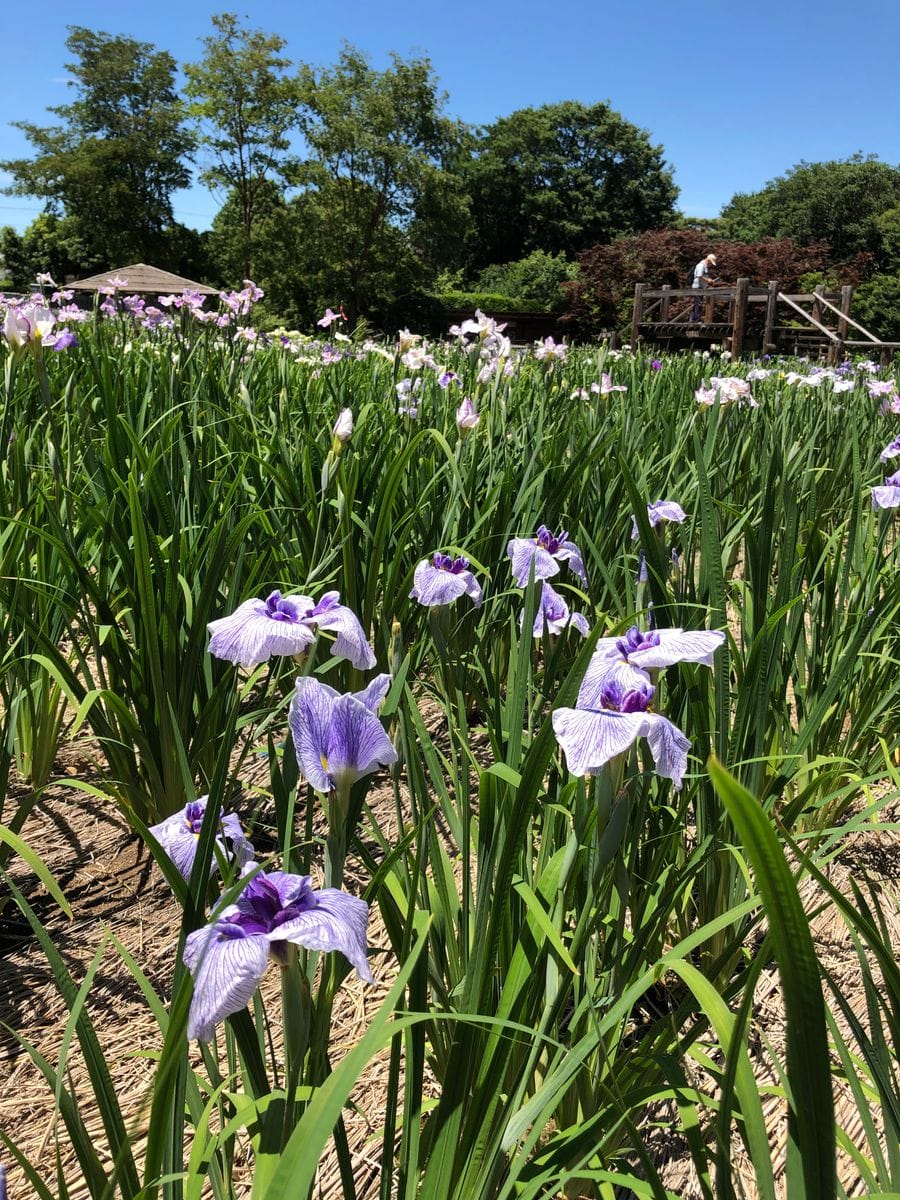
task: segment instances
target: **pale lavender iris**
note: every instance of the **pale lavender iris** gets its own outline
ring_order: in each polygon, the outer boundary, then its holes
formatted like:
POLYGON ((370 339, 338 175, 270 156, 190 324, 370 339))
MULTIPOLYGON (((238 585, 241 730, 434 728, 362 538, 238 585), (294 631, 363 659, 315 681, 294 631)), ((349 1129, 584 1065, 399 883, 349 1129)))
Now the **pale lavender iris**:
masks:
POLYGON ((886 478, 884 485, 872 487, 872 505, 875 510, 900 507, 900 470, 886 478))
POLYGON ((289 713, 289 724, 301 773, 316 791, 325 794, 334 791, 345 791, 358 779, 375 771, 379 765, 389 765, 397 760, 397 753, 376 714, 390 686, 391 675, 378 675, 362 692, 343 695, 311 676, 297 679, 289 713))
POLYGON ((338 889, 313 890, 310 877, 278 872, 260 872, 250 880, 235 904, 225 907, 207 927, 187 935, 183 960, 194 978, 194 991, 188 1019, 187 1037, 205 1041, 211 1039, 216 1023, 245 1008, 258 988, 270 956, 282 963, 286 961, 288 943, 323 952, 339 951, 349 960, 361 980, 373 982, 366 955, 367 903, 338 889))
MULTIPOLYGON (((686 520, 686 514, 678 503, 668 500, 659 500, 647 506, 647 513, 649 522, 652 528, 659 526, 663 521, 667 521, 680 524, 686 520)), ((632 540, 637 540, 639 533, 636 518, 632 515, 632 540)))
POLYGON ((64 329, 58 335, 50 334, 44 341, 44 345, 56 352, 61 352, 78 346, 78 340, 76 335, 72 330, 64 329))
POLYGON ((886 462, 900 455, 900 436, 892 440, 882 451, 880 455, 880 462, 886 462))
POLYGON ((414 585, 409 597, 428 607, 441 606, 452 602, 465 594, 469 595, 476 607, 482 605, 483 591, 469 568, 469 560, 462 556, 455 558, 442 553, 435 553, 430 563, 426 558, 418 564, 414 573, 414 585))
POLYGON ((211 636, 209 651, 216 657, 247 667, 253 667, 274 655, 304 654, 314 640, 316 630, 326 630, 337 635, 331 653, 336 657, 348 659, 357 669, 369 669, 375 665, 376 660, 357 617, 349 608, 340 604, 339 592, 327 592, 316 604, 310 597, 302 595, 283 596, 277 589, 264 600, 254 598, 243 603, 230 616, 208 623, 211 636))
POLYGON ((559 573, 559 561, 565 561, 576 576, 586 585, 587 577, 580 551, 574 543, 568 540, 568 532, 563 530, 556 536, 546 526, 541 525, 533 539, 514 538, 508 543, 507 553, 511 561, 515 582, 518 587, 526 587, 533 562, 535 580, 547 579, 559 573))
POLYGON ((628 751, 639 737, 647 738, 657 773, 672 780, 676 788, 680 788, 691 743, 681 730, 667 719, 649 710, 655 691, 648 678, 635 677, 628 685, 609 678, 601 687, 594 705, 586 706, 579 701, 579 707, 557 709, 552 715, 552 724, 558 741, 564 752, 568 770, 575 775, 596 774, 609 762, 628 751))
MULTIPOLYGON (((571 612, 564 598, 545 581, 542 585, 541 602, 534 619, 533 634, 536 638, 542 637, 546 626, 548 633, 559 636, 570 626, 586 637, 589 631, 589 625, 583 614, 571 612)), ((524 618, 524 611, 520 616, 520 625, 524 618)))
POLYGON ((581 708, 595 708, 599 703, 603 687, 613 679, 623 686, 629 686, 637 680, 651 681, 647 672, 661 669, 683 662, 692 662, 712 667, 714 653, 725 641, 725 634, 720 631, 688 631, 678 628, 644 632, 634 625, 623 637, 600 639, 592 656, 578 695, 577 706, 581 708))
MULTIPOLYGON (((189 879, 194 864, 198 842, 206 810, 208 795, 187 804, 183 810, 168 817, 158 824, 149 827, 149 831, 154 835, 184 878, 189 879)), ((225 814, 220 811, 220 820, 215 842, 226 858, 232 858, 240 869, 253 858, 253 847, 246 837, 238 819, 233 813, 225 814)), ((212 874, 217 872, 218 865, 214 855, 211 867, 212 874)))

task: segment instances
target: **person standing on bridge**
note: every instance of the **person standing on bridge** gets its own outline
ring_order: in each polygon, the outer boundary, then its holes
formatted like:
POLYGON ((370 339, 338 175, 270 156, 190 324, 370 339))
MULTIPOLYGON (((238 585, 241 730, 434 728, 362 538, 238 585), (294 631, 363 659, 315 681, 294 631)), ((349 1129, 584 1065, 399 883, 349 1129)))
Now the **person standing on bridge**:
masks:
POLYGON ((710 267, 716 267, 717 261, 715 253, 709 253, 694 266, 691 288, 697 291, 692 303, 691 322, 696 322, 700 321, 701 305, 700 291, 718 282, 710 278, 710 267))

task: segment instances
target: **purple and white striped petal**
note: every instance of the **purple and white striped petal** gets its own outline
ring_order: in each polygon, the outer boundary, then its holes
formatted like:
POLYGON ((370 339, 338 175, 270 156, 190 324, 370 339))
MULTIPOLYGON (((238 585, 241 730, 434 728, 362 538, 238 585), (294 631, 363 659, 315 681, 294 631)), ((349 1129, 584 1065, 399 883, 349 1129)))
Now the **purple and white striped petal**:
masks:
POLYGON ((382 673, 372 679, 365 689, 351 694, 373 713, 377 713, 386 697, 392 682, 392 676, 386 673, 382 673))
POLYGON ((390 684, 390 676, 381 675, 361 693, 341 695, 312 677, 297 679, 289 713, 289 723, 301 772, 316 791, 326 793, 337 787, 347 787, 357 779, 374 771, 378 765, 387 765, 397 760, 397 753, 370 705, 378 705, 390 684))
POLYGON ((429 560, 425 559, 418 564, 414 573, 414 585, 409 595, 423 606, 434 607, 451 603, 469 591, 467 576, 473 579, 470 572, 456 574, 436 568, 429 560))
POLYGON ((658 774, 672 780, 675 788, 680 789, 684 772, 687 767, 687 754, 692 743, 678 727, 661 715, 653 713, 644 713, 645 727, 642 732, 648 742, 658 774))
MULTIPOLYGON (((545 580, 542 585, 541 602, 535 614, 533 626, 533 634, 536 639, 542 637, 546 628, 551 635, 559 636, 570 626, 586 637, 589 631, 589 625, 583 614, 571 612, 564 598, 545 580)), ((520 627, 524 619, 524 609, 519 618, 520 627)))
POLYGON ((375 771, 379 765, 387 765, 396 761, 398 756, 378 717, 352 695, 338 697, 334 705, 328 738, 327 769, 336 788, 349 786, 358 779, 375 771))
POLYGON ((573 708, 559 708, 552 713, 552 723, 557 739, 565 754, 567 768, 573 775, 596 774, 609 761, 628 750, 645 728, 646 712, 621 713, 612 711, 590 711, 573 708))
MULTIPOLYGON (((196 855, 198 838, 188 827, 181 811, 148 828, 150 833, 156 838, 183 877, 187 880, 191 873, 196 855)), ((217 870, 217 865, 213 863, 213 871, 217 870)))
POLYGON ((513 575, 516 586, 522 588, 527 586, 532 562, 534 562, 534 577, 536 581, 548 579, 558 574, 560 570, 559 562, 544 548, 533 539, 513 538, 508 544, 507 553, 511 561, 513 575))
MULTIPOLYGON (((183 877, 189 879, 194 864, 199 837, 206 810, 207 796, 202 796, 198 800, 190 802, 181 810, 149 828, 183 877)), ((245 834, 236 815, 226 814, 221 817, 220 831, 216 838, 216 843, 223 856, 233 858, 240 869, 253 858, 253 848, 245 834)), ((218 873, 218 863, 214 855, 211 864, 211 873, 218 873)))
POLYGON ((339 603, 339 592, 328 592, 321 599, 303 619, 307 622, 337 635, 331 650, 333 656, 349 660, 356 669, 370 669, 376 665, 376 659, 358 619, 351 609, 339 603))
POLYGON ((556 553, 555 557, 568 563, 569 567, 585 586, 587 586, 587 576, 582 557, 578 548, 573 542, 565 541, 560 546, 556 553))
POLYGON ((335 705, 340 693, 311 677, 303 677, 296 680, 295 691, 290 704, 288 719, 300 770, 304 777, 317 792, 326 793, 332 789, 333 784, 327 764, 329 732, 335 705))
POLYGON ((692 662, 712 667, 714 652, 725 643, 726 635, 721 631, 687 631, 677 628, 657 630, 658 644, 630 651, 627 657, 632 665, 648 670, 660 669, 682 662, 692 662))
POLYGON ((216 1024, 226 1017, 244 1009, 258 988, 267 964, 269 952, 269 938, 259 934, 246 937, 222 936, 216 923, 187 935, 184 951, 184 961, 194 979, 194 992, 189 1011, 187 1033, 189 1039, 211 1040, 216 1024))
MULTIPOLYGON (((592 656, 578 693, 576 705, 579 709, 598 709, 602 707, 601 696, 604 689, 612 684, 618 686, 624 693, 651 683, 650 676, 646 671, 633 665, 618 654, 613 645, 613 655, 596 653, 592 656)), ((602 639, 602 641, 610 641, 614 643, 614 639, 602 639)))
MULTIPOLYGON (((647 513, 649 522, 652 528, 656 528, 663 520, 681 524, 686 520, 686 514, 679 504, 673 501, 663 499, 652 503, 647 506, 647 513)), ((639 533, 636 518, 632 515, 632 540, 637 540, 639 533)))
MULTIPOLYGON (((255 598, 244 602, 230 616, 211 621, 208 626, 211 637, 208 649, 215 657, 249 668, 256 666, 273 655, 291 655, 304 653, 315 639, 311 629, 299 619, 293 621, 272 619, 267 601, 255 598)), ((310 597, 296 596, 283 598, 293 603, 300 612, 313 606, 310 597)))
POLYGON ((873 509, 877 510, 881 510, 900 507, 900 486, 886 484, 878 486, 872 488, 872 501, 873 509))
POLYGON ((316 906, 306 910, 272 930, 269 936, 271 941, 286 940, 313 950, 342 953, 355 969, 358 977, 367 982, 374 982, 366 954, 366 934, 369 912, 369 907, 364 901, 337 889, 326 888, 314 893, 316 906))

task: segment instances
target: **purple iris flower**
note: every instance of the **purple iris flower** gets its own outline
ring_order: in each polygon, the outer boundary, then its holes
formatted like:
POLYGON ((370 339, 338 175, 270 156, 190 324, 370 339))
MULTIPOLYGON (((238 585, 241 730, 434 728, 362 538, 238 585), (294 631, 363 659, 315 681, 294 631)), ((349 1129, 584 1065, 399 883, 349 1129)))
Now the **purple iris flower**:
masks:
POLYGON ((216 1023, 246 1007, 259 985, 270 956, 283 963, 287 957, 287 942, 322 952, 339 951, 351 962, 360 980, 374 981, 366 956, 367 903, 338 889, 313 890, 310 878, 281 872, 259 872, 250 880, 235 904, 224 907, 207 927, 187 935, 183 960, 194 978, 194 992, 188 1016, 188 1039, 211 1040, 216 1023))
POLYGON ((76 334, 72 331, 68 329, 64 329, 57 335, 51 335, 46 339, 44 344, 56 352, 61 352, 78 346, 78 340, 76 334))
POLYGON ((297 680, 289 712, 289 724, 301 773, 316 791, 325 794, 334 791, 345 791, 358 779, 375 771, 379 765, 389 765, 397 760, 398 755, 376 714, 390 686, 391 675, 378 675, 362 692, 343 695, 313 677, 302 677, 297 680))
POLYGON ((622 686, 629 687, 638 679, 650 683, 649 671, 661 669, 682 662, 692 662, 712 667, 714 652, 725 642, 725 634, 720 631, 685 631, 679 628, 644 632, 634 625, 623 637, 600 639, 590 661, 576 701, 578 708, 592 709, 598 706, 604 685, 613 680, 622 686))
POLYGON ((431 562, 426 559, 417 564, 414 574, 414 586, 409 596, 428 608, 450 603, 467 593, 477 608, 482 604, 483 590, 469 569, 469 560, 463 556, 455 558, 442 553, 435 553, 431 562))
POLYGON ((625 753, 640 736, 647 739, 658 774, 672 780, 676 788, 680 788, 691 742, 671 721, 649 710, 655 691, 648 678, 637 676, 626 684, 613 677, 605 681, 599 690, 595 704, 588 706, 579 702, 577 708, 560 708, 552 713, 552 723, 557 739, 565 754, 568 770, 575 775, 596 774, 611 760, 625 753))
MULTIPOLYGON (((543 636, 545 625, 550 634, 561 635, 570 626, 575 629, 583 636, 587 636, 590 627, 583 614, 571 612, 564 598, 551 587, 545 580, 542 584, 541 602, 534 619, 533 628, 533 636, 538 638, 543 636)), ((520 616, 520 626, 524 618, 524 611, 520 616)))
POLYGON ((900 435, 889 443, 880 454, 880 462, 886 462, 900 455, 900 435))
MULTIPOLYGON (((196 855, 197 846, 204 818, 208 796, 204 796, 187 804, 183 810, 168 817, 158 824, 149 827, 149 831, 156 837, 182 876, 187 880, 190 876, 196 855)), ((253 858, 253 847, 245 835, 238 819, 233 813, 225 814, 220 810, 219 830, 216 837, 216 843, 224 856, 233 858, 240 869, 253 858), (230 842, 230 851, 225 841, 230 842)), ((218 872, 218 864, 214 856, 211 866, 212 873, 218 872)))
MULTIPOLYGON (((678 503, 668 500, 659 500, 647 506, 647 513, 649 522, 652 528, 656 528, 662 521, 669 521, 680 524, 686 520, 686 514, 678 503)), ((632 515, 632 540, 638 540, 639 534, 636 518, 632 515)))
POLYGON ((315 630, 329 630, 337 635, 331 652, 333 656, 347 659, 358 669, 369 669, 375 665, 376 660, 357 617, 349 608, 340 604, 338 591, 327 592, 316 604, 310 597, 302 595, 283 596, 277 589, 266 600, 254 599, 243 602, 230 616, 213 621, 207 626, 212 636, 208 649, 214 656, 247 667, 254 667, 273 655, 294 655, 304 653, 315 639, 315 630))
POLYGON ((532 560, 534 564, 534 580, 543 580, 558 574, 560 569, 558 561, 567 561, 574 574, 586 585, 587 578, 581 554, 576 545, 568 540, 568 532, 563 530, 556 536, 545 526, 541 525, 533 539, 523 538, 512 538, 508 544, 507 553, 511 561, 516 587, 525 587, 528 583, 532 560))
POLYGON ((886 478, 884 485, 872 487, 872 503, 875 510, 900 507, 900 470, 886 478))

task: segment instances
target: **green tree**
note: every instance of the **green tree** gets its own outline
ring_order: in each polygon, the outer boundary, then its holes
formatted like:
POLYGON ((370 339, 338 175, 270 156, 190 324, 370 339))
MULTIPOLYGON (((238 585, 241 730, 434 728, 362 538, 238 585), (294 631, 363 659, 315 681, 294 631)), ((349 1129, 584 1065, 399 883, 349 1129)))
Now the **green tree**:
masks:
POLYGON ((300 70, 301 128, 309 151, 296 176, 303 194, 294 201, 294 211, 303 213, 310 247, 315 247, 317 286, 330 303, 343 302, 350 317, 376 314, 388 300, 426 280, 455 238, 457 250, 465 229, 467 210, 465 196, 452 170, 466 132, 442 113, 445 99, 438 91, 428 58, 405 61, 394 54, 390 68, 376 72, 361 52, 345 45, 335 67, 318 70, 306 65, 300 70))
POLYGON ((474 229, 470 263, 474 268, 518 260, 537 249, 570 256, 620 235, 663 226, 673 219, 677 189, 663 160, 661 147, 651 145, 648 135, 603 103, 588 106, 572 101, 519 110, 485 128, 467 173, 474 229))
POLYGON ((753 242, 768 237, 791 237, 804 245, 820 240, 829 243, 836 262, 845 261, 862 252, 877 253, 881 241, 877 222, 879 215, 900 204, 900 169, 880 161, 875 157, 857 154, 846 160, 812 163, 802 162, 769 183, 758 193, 736 194, 721 212, 727 236, 753 242))
POLYGON ((574 280, 577 275, 577 264, 567 260, 564 254, 553 255, 541 250, 537 250, 517 262, 489 266, 478 275, 474 287, 476 291, 495 293, 514 298, 536 301, 551 311, 562 306, 566 299, 563 284, 574 280))
POLYGON ((0 231, 0 254, 6 266, 6 275, 14 289, 25 292, 34 286, 38 272, 48 272, 60 284, 77 273, 80 266, 89 255, 79 234, 77 222, 71 217, 58 217, 51 213, 42 213, 20 235, 9 226, 0 231))
POLYGON ((298 122, 298 86, 288 72, 292 62, 281 54, 286 44, 280 36, 241 28, 237 15, 228 13, 212 16, 215 33, 203 39, 205 50, 200 62, 185 65, 188 112, 197 121, 200 144, 210 153, 211 161, 199 174, 205 184, 227 190, 229 204, 236 206, 240 221, 242 274, 250 276, 258 249, 255 236, 260 207, 266 207, 272 183, 284 185, 297 159, 290 155, 290 131, 298 122))
POLYGON ((147 43, 71 26, 66 48, 76 57, 67 65, 77 97, 72 103, 49 108, 63 123, 45 127, 26 122, 16 122, 36 151, 35 157, 0 163, 14 181, 5 191, 45 199, 48 213, 67 218, 74 236, 84 246, 82 268, 110 267, 141 259, 168 265, 171 261, 172 192, 190 182, 185 159, 192 150, 194 140, 183 124, 183 110, 174 87, 175 59, 147 43))

